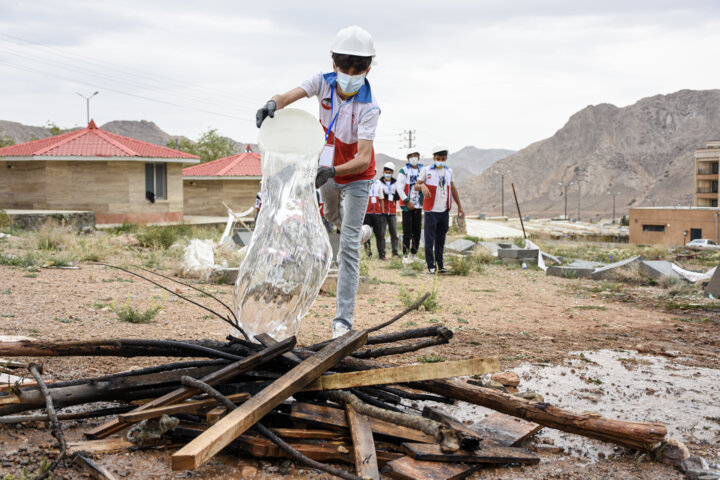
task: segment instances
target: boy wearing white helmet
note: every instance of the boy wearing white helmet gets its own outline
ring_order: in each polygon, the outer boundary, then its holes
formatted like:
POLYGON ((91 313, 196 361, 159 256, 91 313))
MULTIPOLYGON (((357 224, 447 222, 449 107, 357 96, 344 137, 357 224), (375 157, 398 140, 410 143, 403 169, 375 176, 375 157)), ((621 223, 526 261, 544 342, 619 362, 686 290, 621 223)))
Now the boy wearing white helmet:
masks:
POLYGON ((374 42, 369 33, 357 26, 350 26, 338 32, 331 47, 332 71, 328 73, 319 73, 295 88, 283 94, 273 96, 256 114, 256 123, 259 128, 266 117, 273 117, 276 110, 283 108, 302 98, 317 97, 319 104, 319 119, 326 133, 326 145, 321 156, 316 178, 316 187, 321 189, 326 218, 340 229, 340 249, 338 255, 338 285, 336 299, 336 315, 333 321, 333 339, 351 330, 359 276, 360 247, 363 234, 362 225, 368 200, 368 193, 375 169, 373 145, 380 110, 366 78, 375 55, 374 42))
POLYGON ((459 217, 464 217, 464 211, 461 205, 458 193, 452 178, 452 171, 446 164, 448 153, 448 148, 444 146, 437 146, 432 149, 433 157, 433 164, 422 168, 415 189, 423 192, 423 209, 425 213, 425 255, 429 274, 442 273, 448 273, 444 267, 443 258, 445 240, 449 225, 449 214, 453 198, 457 204, 459 217))
POLYGON ((392 253, 393 257, 399 256, 398 249, 399 244, 397 230, 397 205, 398 195, 396 189, 396 180, 393 176, 395 165, 389 161, 383 167, 383 175, 380 179, 380 184, 383 189, 384 197, 382 201, 383 211, 383 215, 390 234, 391 240, 392 253))
POLYGON ((407 162, 400 170, 397 177, 396 189, 401 202, 403 234, 403 255, 407 256, 409 252, 414 259, 419 248, 419 244, 422 230, 422 205, 423 197, 421 192, 414 189, 416 183, 421 169, 423 165, 419 163, 420 155, 418 151, 414 149, 409 149, 406 154, 407 162))

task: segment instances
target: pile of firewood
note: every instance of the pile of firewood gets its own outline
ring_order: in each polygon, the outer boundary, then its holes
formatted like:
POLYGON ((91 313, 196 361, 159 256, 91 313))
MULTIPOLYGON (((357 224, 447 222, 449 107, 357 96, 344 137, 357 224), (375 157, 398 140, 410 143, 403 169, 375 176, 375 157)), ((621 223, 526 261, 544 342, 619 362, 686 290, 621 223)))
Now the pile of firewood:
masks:
POLYGON ((210 360, 184 361, 100 377, 45 384, 39 365, 28 365, 35 382, 8 384, 0 393, 0 424, 47 420, 60 448, 50 469, 73 455, 99 479, 113 476, 87 458, 86 454, 147 445, 182 446, 172 457, 172 470, 197 469, 221 451, 266 458, 285 457, 346 479, 379 478, 381 473, 396 478, 457 479, 488 465, 535 464, 539 457, 516 445, 546 426, 634 448, 652 448, 664 439, 666 428, 661 424, 611 420, 592 414, 580 414, 451 378, 499 371, 497 358, 488 358, 394 367, 381 364, 376 358, 448 342, 453 334, 442 326, 387 334, 372 334, 388 322, 368 331, 353 331, 336 340, 304 348, 296 348, 294 337, 278 342, 267 336, 258 336, 254 342, 230 337, 228 343, 131 340, 80 342, 50 342, 36 341, 0 342, 0 357, 85 356, 153 356, 204 357, 210 360), (419 402, 453 403, 461 400, 500 411, 470 427, 434 407, 418 408, 419 402), (61 428, 62 420, 111 416, 109 420, 85 432, 88 440, 66 445, 61 428), (63 413, 57 409, 99 402, 119 402, 117 407, 63 413), (354 465, 355 473, 339 468, 338 462, 354 465), (46 413, 26 413, 45 409, 46 413))

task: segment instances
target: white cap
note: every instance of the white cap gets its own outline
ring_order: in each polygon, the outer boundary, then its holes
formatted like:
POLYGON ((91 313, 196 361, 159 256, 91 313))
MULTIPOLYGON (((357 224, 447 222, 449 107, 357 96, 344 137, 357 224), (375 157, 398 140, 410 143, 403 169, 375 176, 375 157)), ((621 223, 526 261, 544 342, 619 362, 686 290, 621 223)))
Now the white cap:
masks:
POLYGON ((332 44, 331 49, 332 53, 344 54, 368 57, 373 57, 376 55, 374 46, 374 42, 371 35, 365 30, 358 26, 351 26, 343 29, 338 32, 332 44))
POLYGON ((383 169, 389 169, 393 171, 395 170, 395 166, 393 162, 392 162, 389 161, 384 164, 383 169))
POLYGON ((416 149, 412 148, 406 150, 406 158, 410 156, 411 155, 416 154, 419 156, 420 156, 420 152, 416 149))
POLYGON ((433 147, 432 152, 433 155, 437 154, 439 152, 445 151, 449 151, 448 147, 444 145, 437 145, 433 147))

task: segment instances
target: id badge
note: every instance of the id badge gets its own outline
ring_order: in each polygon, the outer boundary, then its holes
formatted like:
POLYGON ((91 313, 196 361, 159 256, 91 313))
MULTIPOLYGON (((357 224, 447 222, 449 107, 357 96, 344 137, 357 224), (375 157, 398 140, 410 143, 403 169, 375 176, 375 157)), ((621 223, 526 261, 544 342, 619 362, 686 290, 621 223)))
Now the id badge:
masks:
POLYGON ((323 149, 319 159, 319 166, 324 167, 330 167, 334 166, 334 155, 335 145, 331 144, 326 144, 323 149))
POLYGON ((371 202, 372 204, 376 204, 377 202, 377 198, 375 197, 371 197, 371 202))

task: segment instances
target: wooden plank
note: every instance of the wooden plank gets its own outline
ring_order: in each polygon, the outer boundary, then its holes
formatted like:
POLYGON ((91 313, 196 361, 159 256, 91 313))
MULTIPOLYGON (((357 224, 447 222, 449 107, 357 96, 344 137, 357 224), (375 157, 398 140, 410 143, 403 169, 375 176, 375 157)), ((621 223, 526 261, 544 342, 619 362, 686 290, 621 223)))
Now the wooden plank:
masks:
POLYGON ((449 378, 461 376, 481 374, 496 372, 500 370, 499 363, 497 357, 489 357, 437 363, 374 369, 361 371, 321 376, 303 390, 308 391, 315 391, 353 388, 357 387, 430 380, 449 378))
POLYGON ((221 406, 217 406, 206 413, 206 420, 208 425, 212 425, 218 422, 222 417, 226 415, 227 411, 226 407, 221 406))
MULTIPOLYGON (((156 418, 165 414, 170 415, 178 413, 183 413, 196 412, 202 409, 216 406, 217 402, 214 398, 205 400, 193 401, 153 408, 140 411, 133 411, 116 416, 121 423, 135 423, 147 419, 156 418)), ((236 403, 245 401, 251 397, 248 393, 240 393, 227 396, 230 400, 236 403)))
POLYGON ((100 480, 116 480, 116 477, 105 468, 91 460, 81 455, 75 455, 75 462, 82 466, 89 475, 93 478, 100 480))
POLYGON ((483 406, 503 413, 522 418, 546 426, 567 432, 577 434, 631 448, 639 449, 652 448, 664 439, 667 433, 665 424, 654 422, 636 422, 611 419, 590 413, 578 413, 556 407, 546 402, 536 402, 527 400, 492 389, 480 387, 452 380, 434 380, 415 383, 419 388, 451 398, 483 406))
MULTIPOLYGON (((199 379, 210 385, 215 385, 261 365, 292 349, 295 344, 295 337, 290 337, 276 345, 251 355, 244 359, 233 363, 199 379)), ((177 403, 187 399, 196 394, 196 390, 183 386, 155 399, 132 411, 135 412, 177 403)), ((86 432, 85 436, 90 439, 100 439, 108 436, 127 427, 128 423, 122 423, 116 418, 86 432)))
POLYGON ((539 457, 522 448, 517 448, 497 446, 484 446, 474 451, 463 450, 459 450, 449 453, 442 452, 440 445, 434 444, 410 443, 403 443, 402 445, 409 455, 418 460, 429 461, 469 463, 498 464, 535 464, 539 463, 539 457))
MULTIPOLYGON (((305 403, 295 402, 292 407, 291 417, 298 420, 309 421, 322 425, 344 429, 348 429, 349 427, 345 413, 340 409, 305 403)), ((368 418, 373 433, 392 437, 404 440, 409 440, 413 442, 430 443, 435 443, 434 438, 420 431, 373 418, 368 418)))
MULTIPOLYGON (((123 438, 116 438, 114 437, 105 439, 68 442, 67 447, 68 455, 73 455, 79 453, 97 454, 102 453, 108 453, 129 450, 139 447, 137 445, 123 438)), ((164 440, 158 440, 157 446, 161 445, 167 447, 176 446, 164 440)))
MULTIPOLYGON (((320 461, 328 461, 335 462, 340 461, 349 464, 354 464, 354 458, 350 447, 347 443, 341 442, 325 442, 320 443, 304 442, 291 442, 290 445, 313 460, 320 461)), ((242 450, 256 457, 263 458, 289 458, 287 454, 276 445, 266 438, 252 435, 242 435, 236 440, 242 450)), ((403 456, 404 454, 382 450, 377 450, 377 459, 379 464, 383 465, 388 462, 403 456)))
POLYGON ((174 471, 193 469, 200 467, 233 440, 243 433, 288 397, 301 390, 313 380, 332 367, 345 356, 365 344, 367 337, 367 331, 350 331, 304 361, 227 415, 206 431, 172 456, 172 467, 174 471))
POLYGON ((367 417, 364 415, 358 414, 350 404, 346 404, 346 408, 347 420, 350 428, 353 445, 353 450, 357 475, 362 478, 369 478, 375 480, 379 480, 379 472, 377 459, 372 432, 367 417))
POLYGON ((279 436, 284 439, 315 439, 334 440, 338 441, 343 440, 347 440, 349 437, 342 432, 326 430, 302 429, 280 428, 271 428, 270 430, 279 436))
POLYGON ((466 426, 453 417, 437 409, 427 406, 425 406, 422 413, 424 417, 440 422, 451 428, 457 432, 460 439, 460 443, 462 447, 470 450, 474 450, 479 447, 483 438, 480 434, 466 426))
POLYGON ((471 429, 479 433, 484 439, 484 444, 491 444, 509 447, 517 445, 533 435, 543 428, 541 425, 497 412, 472 425, 471 429))
POLYGON ((393 478, 403 480, 459 480, 467 477, 477 470, 484 466, 481 464, 470 464, 421 461, 408 456, 404 456, 387 463, 383 469, 383 474, 387 475, 393 478))

